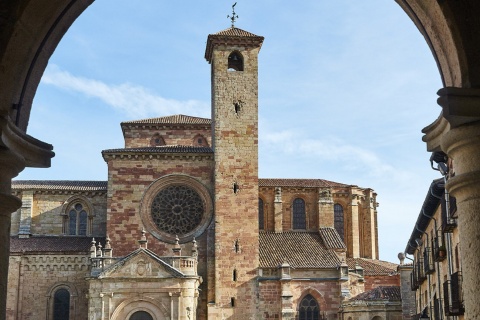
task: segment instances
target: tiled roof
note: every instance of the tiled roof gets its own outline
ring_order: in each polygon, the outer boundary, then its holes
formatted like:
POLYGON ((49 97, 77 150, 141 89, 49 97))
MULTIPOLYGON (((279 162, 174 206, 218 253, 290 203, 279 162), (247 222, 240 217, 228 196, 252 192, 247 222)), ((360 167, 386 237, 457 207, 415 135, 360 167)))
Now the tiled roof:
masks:
MULTIPOLYGON (((19 238, 13 235, 10 239, 10 253, 20 253, 24 252, 28 253, 43 252, 69 252, 88 253, 91 246, 92 237, 66 236, 33 236, 29 238, 19 238)), ((96 242, 100 241, 103 245, 105 241, 105 238, 95 238, 96 242)))
POLYGON ((364 275, 367 276, 392 275, 398 274, 397 269, 398 265, 397 264, 385 261, 373 259, 359 258, 347 258, 347 264, 350 270, 355 269, 356 263, 364 269, 364 275))
POLYGON ((319 233, 305 232, 265 233, 261 232, 259 236, 260 267, 267 268, 275 268, 285 262, 296 268, 337 268, 341 263, 334 251, 326 249, 323 245, 319 233))
POLYGON ((163 146, 148 147, 136 148, 127 148, 113 149, 103 150, 101 154, 108 153, 213 153, 213 149, 209 147, 197 146, 192 146, 170 145, 163 146))
POLYGON ((337 231, 333 228, 329 227, 323 227, 319 229, 319 231, 320 235, 326 248, 331 249, 346 249, 346 245, 345 245, 337 231))
POLYGON ((66 181, 58 180, 12 180, 12 190, 22 190, 26 189, 31 190, 57 190, 80 191, 107 191, 107 181, 76 181, 64 180, 66 181))
POLYGON ((205 57, 207 61, 211 62, 214 45, 223 45, 227 44, 234 45, 240 45, 248 47, 256 47, 260 48, 263 42, 264 37, 256 35, 241 29, 234 27, 232 27, 213 34, 208 35, 206 49, 205 53, 205 57))
POLYGON ((259 36, 244 30, 234 27, 230 27, 230 28, 220 31, 214 34, 215 35, 227 36, 242 37, 259 37, 259 36))
POLYGON ((164 117, 152 118, 130 121, 122 122, 121 125, 128 124, 126 125, 133 124, 154 124, 152 125, 159 124, 192 124, 211 125, 212 121, 208 118, 203 118, 184 115, 179 114, 177 115, 166 116, 164 117))
POLYGON ((366 292, 364 292, 350 299, 351 300, 374 301, 384 300, 393 301, 401 301, 401 294, 399 286, 380 286, 378 287, 366 292))
POLYGON ((262 187, 343 187, 348 185, 340 183, 330 181, 322 179, 259 179, 259 186, 262 187))

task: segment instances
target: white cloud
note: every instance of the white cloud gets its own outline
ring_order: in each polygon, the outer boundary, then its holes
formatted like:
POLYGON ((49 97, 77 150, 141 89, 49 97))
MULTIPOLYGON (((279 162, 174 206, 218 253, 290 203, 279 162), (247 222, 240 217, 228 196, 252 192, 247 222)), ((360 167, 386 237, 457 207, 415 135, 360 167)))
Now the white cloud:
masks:
POLYGON ((282 131, 280 132, 268 132, 262 136, 263 141, 267 143, 269 148, 273 148, 278 152, 289 154, 294 154, 313 159, 333 162, 347 170, 359 172, 374 178, 381 178, 392 179, 399 182, 408 182, 411 178, 410 172, 400 172, 390 165, 386 163, 376 154, 372 151, 357 146, 351 145, 342 140, 335 137, 329 136, 322 139, 312 139, 290 131, 282 131))
POLYGON ((86 96, 99 99, 114 109, 132 118, 147 117, 162 115, 178 114, 179 113, 200 116, 209 116, 209 107, 207 103, 195 100, 179 101, 172 99, 167 99, 154 94, 144 87, 128 83, 124 83, 117 85, 110 85, 98 80, 75 76, 66 71, 61 70, 58 66, 52 64, 46 71, 42 79, 42 83, 55 86, 55 87, 80 93, 86 96))

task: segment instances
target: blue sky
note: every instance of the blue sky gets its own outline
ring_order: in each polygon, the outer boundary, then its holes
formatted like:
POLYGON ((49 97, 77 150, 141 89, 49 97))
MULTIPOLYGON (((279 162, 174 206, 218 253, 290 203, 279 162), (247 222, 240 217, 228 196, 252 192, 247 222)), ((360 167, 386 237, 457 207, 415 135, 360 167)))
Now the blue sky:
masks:
MULTIPOLYGON (((238 16, 237 27, 265 37, 259 59, 259 169, 261 178, 321 178, 375 189, 378 195, 380 258, 397 262, 397 253, 404 250, 431 181, 439 176, 430 166, 420 130, 438 118, 441 109, 436 103, 436 92, 442 85, 434 60, 426 43, 409 18, 393 0, 279 1, 239 0, 236 7, 238 16)), ((96 0, 68 31, 51 58, 35 98, 27 133, 54 146, 56 154, 50 169, 26 169, 16 179, 107 180, 107 168, 100 151, 124 146, 119 122, 175 114, 185 114, 204 117, 210 117, 210 65, 203 59, 207 35, 228 28, 232 3, 224 1, 96 0)))

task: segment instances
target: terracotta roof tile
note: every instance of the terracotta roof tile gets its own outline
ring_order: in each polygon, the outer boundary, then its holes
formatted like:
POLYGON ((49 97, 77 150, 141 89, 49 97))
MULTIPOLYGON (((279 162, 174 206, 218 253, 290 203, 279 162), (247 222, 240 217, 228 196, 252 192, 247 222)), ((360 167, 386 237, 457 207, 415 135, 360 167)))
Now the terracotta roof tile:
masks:
POLYGON ((373 259, 359 258, 347 258, 347 264, 350 270, 356 269, 355 268, 356 263, 364 269, 364 276, 390 275, 398 274, 397 269, 398 265, 397 264, 385 261, 373 259))
POLYGON ((345 244, 338 233, 334 228, 328 227, 323 227, 319 229, 319 233, 324 244, 326 248, 331 249, 346 249, 346 245, 345 244))
POLYGON ((227 36, 240 37, 259 37, 259 36, 239 28, 234 27, 230 27, 230 28, 220 31, 214 34, 215 35, 227 36))
POLYGON ((135 148, 124 148, 103 150, 101 154, 110 153, 130 153, 128 154, 135 153, 213 153, 213 149, 209 147, 197 146, 192 146, 170 145, 166 145, 162 146, 149 147, 135 148))
POLYGON ((213 49, 215 45, 223 45, 227 44, 236 45, 240 45, 248 47, 256 47, 260 48, 263 42, 264 37, 255 35, 255 34, 246 31, 235 27, 232 27, 216 33, 208 35, 206 48, 205 55, 205 59, 211 63, 213 49))
MULTIPOLYGON (((29 238, 19 238, 13 235, 10 239, 10 253, 20 253, 24 252, 28 253, 43 252, 67 252, 88 253, 90 248, 92 239, 91 237, 67 236, 33 236, 29 238)), ((100 241, 103 245, 105 241, 105 238, 95 238, 96 242, 100 241)))
POLYGON ((394 301, 401 301, 401 294, 399 286, 380 286, 378 287, 366 292, 364 292, 350 299, 350 300, 375 301, 383 300, 394 301))
POLYGON ((144 119, 122 122, 121 125, 142 124, 153 124, 151 125, 160 124, 194 124, 207 125, 211 125, 212 121, 208 118, 203 118, 190 116, 186 115, 178 114, 179 115, 174 115, 162 117, 144 119))
POLYGON ((330 181, 322 179, 282 179, 275 178, 271 179, 259 179, 259 186, 262 187, 343 187, 348 185, 340 183, 330 181))
POLYGON ((260 248, 259 246, 260 256, 260 267, 267 268, 276 268, 285 261, 295 268, 337 268, 341 263, 336 254, 331 250, 326 249, 323 245, 319 233, 305 232, 295 232, 273 233, 261 232, 259 236, 260 248))
POLYGON ((50 180, 12 180, 12 190, 26 190, 24 189, 33 190, 57 190, 80 191, 107 191, 107 181, 90 181, 50 180))

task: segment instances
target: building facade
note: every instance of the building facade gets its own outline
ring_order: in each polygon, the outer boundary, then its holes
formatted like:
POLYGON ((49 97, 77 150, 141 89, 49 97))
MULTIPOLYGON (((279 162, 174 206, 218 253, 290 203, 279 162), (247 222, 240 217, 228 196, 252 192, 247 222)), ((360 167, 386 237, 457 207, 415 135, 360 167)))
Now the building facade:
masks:
MULTIPOLYGON (((14 196, 22 200, 22 207, 12 215, 9 278, 7 301, 7 319, 265 319, 343 319, 341 304, 345 300, 381 286, 400 286, 395 264, 378 260, 377 204, 375 192, 371 189, 319 179, 258 179, 258 54, 264 38, 233 27, 208 37, 205 56, 212 69, 212 119, 176 115, 121 123, 125 144, 123 148, 104 150, 102 155, 108 167, 108 181, 14 181, 12 191, 14 196)), ((386 319, 383 309, 370 312, 376 319, 386 319)))
MULTIPOLYGON (((438 320, 455 318, 464 319, 465 308, 463 294, 463 281, 459 232, 457 220, 459 215, 456 204, 456 199, 449 194, 445 187, 446 181, 455 175, 454 163, 442 152, 435 152, 431 158, 432 168, 440 171, 443 177, 432 182, 427 193, 425 200, 407 245, 405 254, 413 256, 410 286, 415 295, 415 310, 412 314, 414 319, 426 318, 438 320)), ((401 286, 409 286, 406 282, 401 286)))

